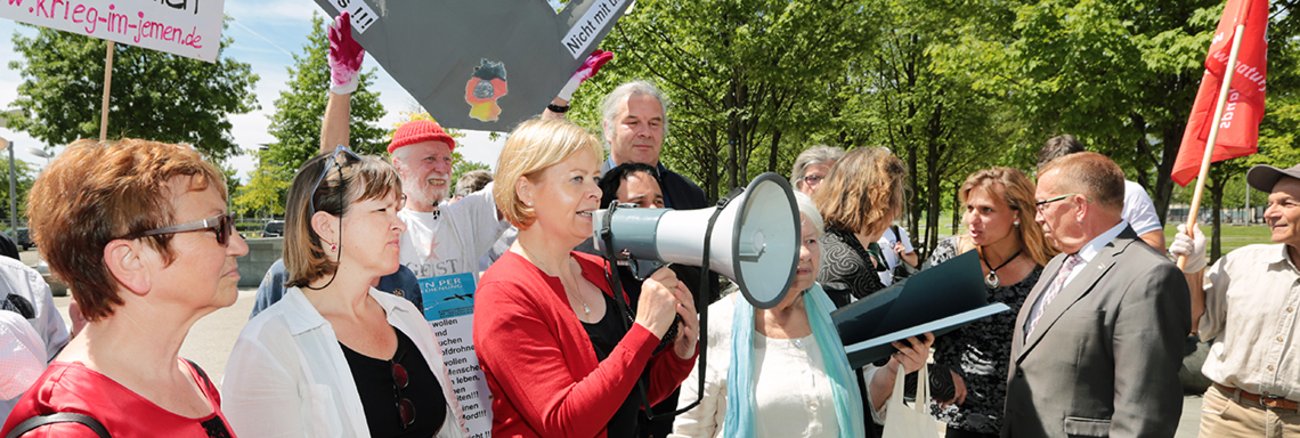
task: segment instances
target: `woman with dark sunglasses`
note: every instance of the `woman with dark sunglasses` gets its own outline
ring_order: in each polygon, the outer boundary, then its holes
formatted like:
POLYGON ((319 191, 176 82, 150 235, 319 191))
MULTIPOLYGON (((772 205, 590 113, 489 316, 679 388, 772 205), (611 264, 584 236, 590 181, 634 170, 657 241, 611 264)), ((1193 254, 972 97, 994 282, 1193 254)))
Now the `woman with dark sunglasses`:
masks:
POLYGON ((126 139, 111 145, 85 140, 70 144, 43 172, 31 189, 29 213, 32 234, 54 274, 67 283, 88 324, 73 338, 16 405, 0 435, 77 437, 114 436, 233 437, 221 409, 217 389, 197 365, 177 356, 190 327, 201 317, 235 302, 239 277, 236 258, 249 252, 245 241, 231 230, 224 176, 189 146, 126 139))
POLYGON ((461 437, 464 433, 451 389, 434 335, 418 309, 406 299, 373 288, 380 277, 398 270, 399 240, 406 227, 396 214, 401 206, 401 187, 394 167, 374 157, 359 157, 341 146, 333 154, 319 156, 302 165, 291 186, 286 209, 284 257, 288 290, 283 298, 254 317, 241 333, 228 362, 223 388, 232 425, 241 435, 263 437, 461 437))

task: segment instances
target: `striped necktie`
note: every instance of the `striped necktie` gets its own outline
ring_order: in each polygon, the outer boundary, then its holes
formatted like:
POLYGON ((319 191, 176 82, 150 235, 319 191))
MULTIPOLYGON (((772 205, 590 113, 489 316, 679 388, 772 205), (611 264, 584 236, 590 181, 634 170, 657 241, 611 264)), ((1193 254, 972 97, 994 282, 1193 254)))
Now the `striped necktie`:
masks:
POLYGON ((1082 258, 1075 254, 1067 256, 1053 281, 1043 293, 1039 301, 1039 305, 1032 310, 1028 323, 1025 328, 1025 335, 1027 339, 1032 333, 1034 329, 1045 312, 1047 307, 1063 288, 1072 271, 1081 264, 1082 258))

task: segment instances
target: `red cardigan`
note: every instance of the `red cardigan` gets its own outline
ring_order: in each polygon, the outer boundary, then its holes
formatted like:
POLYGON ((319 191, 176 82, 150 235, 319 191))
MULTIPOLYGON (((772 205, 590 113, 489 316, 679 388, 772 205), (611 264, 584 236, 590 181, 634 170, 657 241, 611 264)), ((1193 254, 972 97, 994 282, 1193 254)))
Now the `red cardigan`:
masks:
MULTIPOLYGON (((650 364, 649 398, 652 404, 663 400, 686 378, 695 363, 693 359, 679 359, 670 347, 651 357, 660 340, 644 327, 634 324, 605 361, 598 362, 589 337, 569 304, 560 280, 547 275, 517 253, 507 252, 483 274, 475 299, 473 339, 480 365, 493 396, 493 437, 606 437, 605 426, 622 403, 630 396, 638 378, 650 364)), ((601 258, 572 251, 571 256, 578 261, 583 277, 612 297, 601 258)))

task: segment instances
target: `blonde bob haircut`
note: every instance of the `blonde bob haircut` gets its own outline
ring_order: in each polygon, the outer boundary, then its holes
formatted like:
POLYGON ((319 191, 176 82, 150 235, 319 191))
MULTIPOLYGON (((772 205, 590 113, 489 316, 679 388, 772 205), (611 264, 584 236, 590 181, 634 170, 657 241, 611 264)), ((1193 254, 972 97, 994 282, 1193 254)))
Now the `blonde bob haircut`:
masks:
MULTIPOLYGON (((394 167, 383 160, 370 156, 361 156, 359 160, 345 153, 332 153, 320 155, 304 163, 297 173, 289 190, 286 208, 283 256, 286 272, 286 285, 290 287, 303 287, 324 276, 334 273, 339 262, 330 259, 321 238, 311 226, 311 199, 317 211, 327 213, 341 218, 348 213, 350 206, 360 201, 384 198, 394 193, 401 194, 401 183, 394 167), (337 156, 337 162, 330 160, 331 156, 337 156), (312 187, 319 180, 319 187, 312 187), (321 172, 327 172, 322 180, 321 172)), ((345 247, 363 242, 338 242, 340 252, 345 247)))
MULTIPOLYGON (((1042 229, 1035 220, 1036 210, 1035 187, 1026 175, 1016 169, 1005 167, 997 167, 975 172, 968 177, 959 189, 959 200, 964 206, 972 190, 982 187, 989 195, 1001 200, 1013 211, 1021 224, 1013 229, 1013 233, 1017 233, 1021 246, 1037 265, 1044 266, 1058 252, 1048 244, 1042 229)), ((963 253, 975 248, 969 234, 961 236, 958 246, 958 253, 963 253)))
POLYGON ((814 201, 821 212, 827 228, 845 230, 868 236, 878 235, 888 228, 897 215, 903 211, 907 172, 902 162, 885 148, 872 147, 853 149, 838 160, 813 196, 814 201))
POLYGON ((497 208, 501 215, 517 228, 526 230, 536 219, 535 209, 527 206, 520 200, 516 191, 517 182, 521 177, 534 181, 546 169, 567 159, 574 154, 585 151, 599 161, 603 156, 603 149, 597 138, 576 124, 563 119, 546 119, 534 118, 519 125, 509 136, 498 160, 493 194, 497 208))

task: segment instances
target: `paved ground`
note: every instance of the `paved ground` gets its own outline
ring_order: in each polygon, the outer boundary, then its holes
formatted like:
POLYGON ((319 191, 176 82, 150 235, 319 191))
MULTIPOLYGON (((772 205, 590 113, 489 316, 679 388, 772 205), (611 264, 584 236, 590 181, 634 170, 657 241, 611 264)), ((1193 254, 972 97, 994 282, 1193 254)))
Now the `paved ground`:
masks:
MULTIPOLYGON (((223 375, 228 355, 251 310, 256 290, 247 289, 239 291, 239 298, 235 305, 215 312, 202 319, 192 328, 188 337, 180 352, 182 356, 197 361, 218 383, 223 375)), ((1176 438, 1196 438, 1201 401, 1199 396, 1185 397, 1182 417, 1176 438)), ((54 301, 67 321, 67 307, 70 301, 69 297, 56 297, 54 301)))

